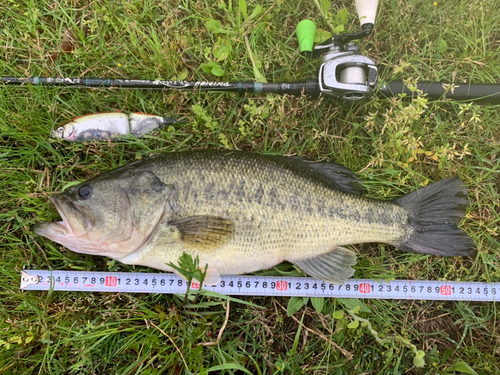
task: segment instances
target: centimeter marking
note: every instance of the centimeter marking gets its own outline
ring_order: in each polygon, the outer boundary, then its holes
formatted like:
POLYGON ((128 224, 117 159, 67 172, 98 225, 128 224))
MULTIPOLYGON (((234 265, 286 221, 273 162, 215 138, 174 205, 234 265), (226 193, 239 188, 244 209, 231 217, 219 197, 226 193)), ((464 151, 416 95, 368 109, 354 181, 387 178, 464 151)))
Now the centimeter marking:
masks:
MULTIPOLYGON (((310 278, 290 277, 244 276, 222 276, 219 284, 215 286, 203 285, 204 289, 227 295, 307 297, 363 298, 376 299, 429 300, 470 301, 490 301, 497 302, 500 298, 500 283, 408 280, 379 281, 370 279, 351 279, 343 284, 337 285, 310 278)), ((148 293, 161 293, 168 294, 185 293, 188 285, 186 281, 172 273, 138 273, 67 271, 23 270, 21 276, 21 290, 105 292, 148 293)), ((191 290, 199 290, 200 284, 192 282, 191 290)))

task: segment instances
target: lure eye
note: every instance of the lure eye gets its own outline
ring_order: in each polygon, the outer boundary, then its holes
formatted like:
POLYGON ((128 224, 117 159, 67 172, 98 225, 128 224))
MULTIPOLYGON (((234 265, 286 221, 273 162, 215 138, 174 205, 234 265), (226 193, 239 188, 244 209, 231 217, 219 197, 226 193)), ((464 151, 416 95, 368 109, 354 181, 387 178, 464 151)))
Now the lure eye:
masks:
POLYGON ((78 191, 78 197, 84 199, 88 199, 90 198, 92 194, 92 190, 90 186, 86 185, 82 185, 78 191))

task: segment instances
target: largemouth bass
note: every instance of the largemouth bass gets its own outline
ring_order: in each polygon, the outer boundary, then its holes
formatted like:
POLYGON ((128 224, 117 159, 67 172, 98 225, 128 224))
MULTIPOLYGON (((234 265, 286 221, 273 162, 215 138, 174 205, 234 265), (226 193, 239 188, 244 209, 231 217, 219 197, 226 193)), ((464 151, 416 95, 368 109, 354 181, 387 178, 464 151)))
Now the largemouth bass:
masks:
POLYGON ((200 265, 208 264, 206 284, 216 284, 221 274, 242 274, 270 268, 284 261, 293 263, 310 276, 332 283, 342 283, 353 275, 357 256, 345 245, 376 242, 386 243, 408 252, 446 256, 465 256, 474 254, 474 242, 458 225, 468 205, 467 189, 458 177, 447 178, 392 201, 375 200, 361 196, 362 185, 349 169, 332 163, 308 161, 304 159, 240 152, 196 151, 165 154, 126 165, 73 187, 51 199, 63 219, 58 223, 38 222, 34 231, 76 252, 110 257, 126 264, 141 265, 176 273, 167 263, 175 263, 184 252, 200 259, 200 265))

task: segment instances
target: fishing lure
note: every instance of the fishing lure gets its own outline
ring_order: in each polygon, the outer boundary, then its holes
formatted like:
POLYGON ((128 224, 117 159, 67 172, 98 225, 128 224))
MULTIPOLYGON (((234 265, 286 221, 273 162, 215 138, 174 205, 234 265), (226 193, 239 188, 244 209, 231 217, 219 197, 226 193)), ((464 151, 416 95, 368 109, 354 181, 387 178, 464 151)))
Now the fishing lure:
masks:
POLYGON ((152 131, 163 126, 178 123, 176 119, 169 117, 164 117, 139 113, 133 113, 129 114, 118 112, 106 112, 104 113, 96 113, 78 117, 62 125, 52 132, 53 137, 63 139, 67 141, 78 142, 112 140, 116 139, 116 137, 130 134, 135 137, 139 138, 152 131))

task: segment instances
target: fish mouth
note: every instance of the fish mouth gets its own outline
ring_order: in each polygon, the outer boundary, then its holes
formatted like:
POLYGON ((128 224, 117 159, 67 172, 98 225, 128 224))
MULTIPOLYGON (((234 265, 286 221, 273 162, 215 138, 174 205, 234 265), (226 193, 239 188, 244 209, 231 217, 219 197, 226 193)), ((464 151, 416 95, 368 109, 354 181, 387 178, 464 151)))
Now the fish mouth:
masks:
POLYGON ((56 129, 58 130, 52 130, 51 133, 52 137, 55 138, 63 138, 63 129, 62 131, 60 130, 61 128, 56 129))
POLYGON ((50 222, 40 221, 35 224, 34 230, 35 234, 41 236, 46 237, 57 242, 57 239, 62 237, 64 238, 68 237, 68 227, 64 221, 58 222, 50 222))
POLYGON ((69 199, 63 195, 59 195, 51 198, 52 203, 53 203, 62 219, 62 221, 56 222, 46 222, 42 221, 35 224, 34 232, 38 235, 40 235, 56 241, 62 238, 80 237, 84 235, 92 228, 92 224, 87 215, 69 199))

